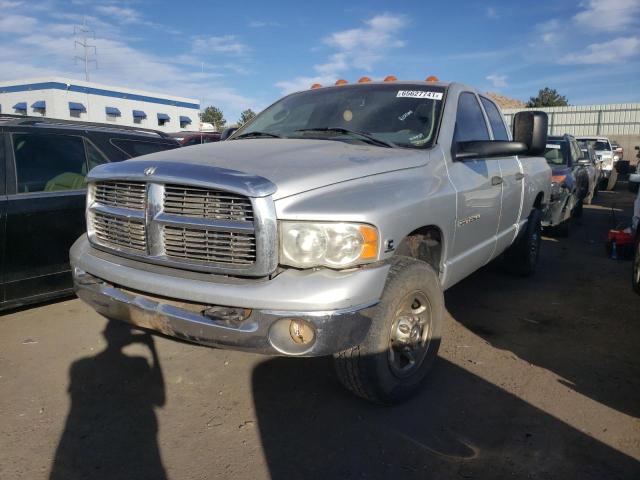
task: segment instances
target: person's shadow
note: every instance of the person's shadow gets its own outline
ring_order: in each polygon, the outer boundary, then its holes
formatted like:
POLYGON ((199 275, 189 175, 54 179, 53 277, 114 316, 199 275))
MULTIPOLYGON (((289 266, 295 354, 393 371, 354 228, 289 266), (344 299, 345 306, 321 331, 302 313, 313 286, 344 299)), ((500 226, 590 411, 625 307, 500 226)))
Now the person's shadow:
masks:
POLYGON ((154 409, 165 404, 165 390, 163 376, 152 336, 147 333, 134 332, 128 325, 110 321, 103 333, 108 343, 107 348, 93 357, 84 358, 74 362, 70 370, 70 386, 71 408, 53 462, 50 479, 54 480, 135 478, 159 480, 167 478, 162 462, 157 441, 158 425, 154 409), (122 348, 133 343, 148 345, 153 361, 152 366, 143 356, 129 356, 124 354, 122 348))

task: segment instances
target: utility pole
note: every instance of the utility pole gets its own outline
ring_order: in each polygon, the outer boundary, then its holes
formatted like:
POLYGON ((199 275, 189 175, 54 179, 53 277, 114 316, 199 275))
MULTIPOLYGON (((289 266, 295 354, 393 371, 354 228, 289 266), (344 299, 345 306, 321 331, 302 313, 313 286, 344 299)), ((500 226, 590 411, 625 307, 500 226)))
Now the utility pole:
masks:
POLYGON ((84 63, 85 78, 86 82, 90 80, 89 69, 89 64, 94 63, 97 69, 97 50, 95 45, 90 45, 87 38, 91 35, 95 40, 95 32, 88 27, 86 21, 86 17, 84 17, 82 26, 74 26, 74 36, 80 36, 81 40, 74 40, 74 51, 79 45, 83 50, 82 56, 76 56, 74 57, 76 61, 80 61, 84 63), (94 53, 91 53, 92 49, 94 53))

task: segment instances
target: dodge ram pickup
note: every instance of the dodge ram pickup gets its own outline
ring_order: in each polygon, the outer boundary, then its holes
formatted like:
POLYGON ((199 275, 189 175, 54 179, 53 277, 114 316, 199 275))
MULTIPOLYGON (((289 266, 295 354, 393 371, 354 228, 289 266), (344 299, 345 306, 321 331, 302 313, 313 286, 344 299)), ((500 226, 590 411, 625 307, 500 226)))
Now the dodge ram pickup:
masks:
POLYGON ((77 295, 104 316, 199 344, 277 355, 300 356, 333 355, 339 379, 352 392, 370 401, 389 404, 405 399, 419 388, 437 355, 445 312, 443 291, 497 257, 504 257, 506 266, 521 274, 532 274, 539 254, 542 211, 550 199, 551 171, 542 155, 547 142, 547 114, 531 111, 516 114, 510 133, 495 102, 463 84, 434 81, 370 81, 366 78, 357 83, 314 88, 282 98, 223 141, 144 156, 134 160, 96 167, 88 174, 87 233, 78 239, 70 253, 77 295))

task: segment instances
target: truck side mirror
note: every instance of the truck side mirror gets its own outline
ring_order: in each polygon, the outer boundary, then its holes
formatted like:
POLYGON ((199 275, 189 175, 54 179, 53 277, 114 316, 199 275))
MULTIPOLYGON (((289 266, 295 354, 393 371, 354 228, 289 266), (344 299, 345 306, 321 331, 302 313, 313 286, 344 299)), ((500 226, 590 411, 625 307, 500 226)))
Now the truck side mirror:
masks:
POLYGON ((547 142, 548 118, 546 113, 541 111, 523 111, 515 114, 513 120, 513 138, 514 142, 520 142, 525 144, 528 149, 525 155, 533 156, 542 155, 545 150, 547 142))
POLYGON ((220 137, 220 141, 224 141, 225 140, 230 136, 237 130, 238 130, 238 127, 229 127, 225 129, 224 129, 220 137))
POLYGON ((636 173, 629 175, 629 182, 636 183, 640 183, 640 174, 636 173))

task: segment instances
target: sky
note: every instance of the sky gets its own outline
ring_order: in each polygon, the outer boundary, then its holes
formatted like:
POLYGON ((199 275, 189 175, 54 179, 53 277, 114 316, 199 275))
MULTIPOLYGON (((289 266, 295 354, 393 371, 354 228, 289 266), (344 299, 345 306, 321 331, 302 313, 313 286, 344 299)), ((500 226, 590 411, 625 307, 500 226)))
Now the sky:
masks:
POLYGON ((340 77, 352 82, 365 75, 378 80, 391 73, 400 79, 421 80, 432 74, 444 81, 456 81, 525 101, 546 86, 557 89, 572 105, 640 102, 640 0, 448 1, 386 1, 366 0, 305 2, 297 1, 246 1, 239 2, 135 0, 0 0, 0 81, 54 75, 84 80, 84 66, 73 57, 82 53, 74 44, 74 27, 85 22, 96 33, 90 39, 97 52, 97 66, 90 65, 91 81, 193 98, 222 109, 228 121, 233 123, 244 109, 262 110, 286 93, 309 88, 312 83, 332 84, 340 77))

